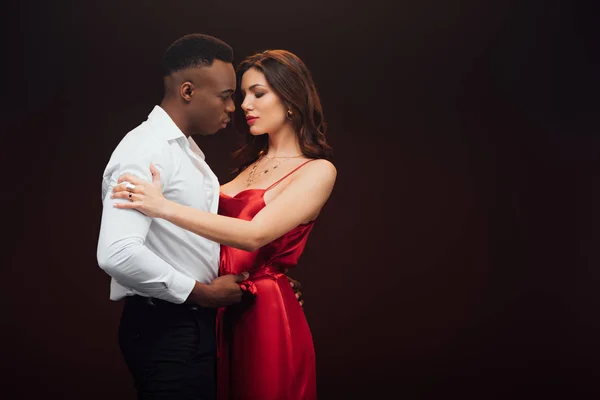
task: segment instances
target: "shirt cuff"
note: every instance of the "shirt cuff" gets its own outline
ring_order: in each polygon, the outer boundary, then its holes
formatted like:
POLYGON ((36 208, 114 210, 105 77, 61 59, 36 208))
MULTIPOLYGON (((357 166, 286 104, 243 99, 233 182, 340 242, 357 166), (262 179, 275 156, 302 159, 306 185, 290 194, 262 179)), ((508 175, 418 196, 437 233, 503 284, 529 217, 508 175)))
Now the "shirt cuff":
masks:
POLYGON ((173 303, 180 304, 185 302, 189 296, 195 285, 196 280, 183 274, 179 273, 174 275, 173 280, 169 288, 169 291, 173 297, 173 303))

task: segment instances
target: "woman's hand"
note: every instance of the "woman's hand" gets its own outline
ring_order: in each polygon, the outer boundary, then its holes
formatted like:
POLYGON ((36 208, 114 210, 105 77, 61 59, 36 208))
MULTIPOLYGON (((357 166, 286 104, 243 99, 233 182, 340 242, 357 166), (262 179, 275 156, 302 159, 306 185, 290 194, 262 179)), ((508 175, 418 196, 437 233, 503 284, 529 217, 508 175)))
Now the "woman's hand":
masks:
POLYGON ((118 202, 113 205, 117 208, 128 209, 135 209, 151 217, 162 218, 167 214, 170 202, 163 196, 159 171, 151 163, 150 168, 152 176, 152 182, 150 183, 130 174, 124 174, 119 177, 117 185, 113 188, 113 192, 110 198, 117 198, 129 200, 131 202, 118 202))

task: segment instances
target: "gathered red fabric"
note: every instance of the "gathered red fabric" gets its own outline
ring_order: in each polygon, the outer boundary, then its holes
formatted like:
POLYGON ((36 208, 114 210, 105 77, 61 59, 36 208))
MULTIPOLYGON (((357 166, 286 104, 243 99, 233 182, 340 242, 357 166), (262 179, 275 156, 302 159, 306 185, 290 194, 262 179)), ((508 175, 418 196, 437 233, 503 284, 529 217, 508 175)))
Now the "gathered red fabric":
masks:
MULTIPOLYGON (((240 285, 245 292, 244 299, 240 304, 220 309, 217 318, 218 330, 218 400, 236 399, 293 400, 316 399, 316 375, 315 356, 312 336, 303 312, 284 273, 286 269, 295 267, 315 221, 300 225, 276 240, 253 252, 246 251, 226 246, 221 246, 220 274, 236 274, 246 271, 250 273, 249 278, 240 285)), ((232 197, 221 193, 220 199, 219 214, 243 219, 250 220, 265 206, 264 193, 301 167, 304 163, 266 189, 247 189, 232 197)))

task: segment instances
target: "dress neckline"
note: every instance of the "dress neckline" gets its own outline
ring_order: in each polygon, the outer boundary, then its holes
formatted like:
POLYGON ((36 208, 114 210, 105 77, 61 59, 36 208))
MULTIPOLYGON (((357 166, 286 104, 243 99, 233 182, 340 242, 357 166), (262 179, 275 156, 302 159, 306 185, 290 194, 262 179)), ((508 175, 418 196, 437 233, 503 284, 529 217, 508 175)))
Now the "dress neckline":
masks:
MULTIPOLYGON (((242 193, 249 191, 262 191, 264 196, 264 194, 267 190, 268 189, 254 188, 250 188, 248 189, 244 189, 232 196, 220 191, 220 194, 226 197, 231 198, 235 198, 242 193)), ((263 198, 263 203, 264 201, 264 197, 263 198)))
MULTIPOLYGON (((262 193, 260 197, 262 204, 263 207, 266 207, 266 203, 264 199, 264 194, 266 193, 267 189, 255 188, 248 188, 250 189, 245 189, 237 193, 236 195, 232 196, 226 194, 222 192, 219 192, 221 196, 223 196, 230 199, 234 199, 241 194, 245 192, 257 191, 262 193)), ((313 224, 316 220, 316 218, 308 222, 300 224, 297 228, 300 227, 307 226, 313 224)))
POLYGON ((247 191, 262 191, 263 193, 263 204, 264 202, 264 193, 277 185, 289 176, 305 165, 312 161, 316 160, 314 159, 309 159, 292 170, 272 184, 266 188, 262 189, 258 188, 251 188, 245 189, 237 193, 233 196, 228 195, 222 192, 219 192, 222 194, 230 198, 235 198, 240 194, 247 191))

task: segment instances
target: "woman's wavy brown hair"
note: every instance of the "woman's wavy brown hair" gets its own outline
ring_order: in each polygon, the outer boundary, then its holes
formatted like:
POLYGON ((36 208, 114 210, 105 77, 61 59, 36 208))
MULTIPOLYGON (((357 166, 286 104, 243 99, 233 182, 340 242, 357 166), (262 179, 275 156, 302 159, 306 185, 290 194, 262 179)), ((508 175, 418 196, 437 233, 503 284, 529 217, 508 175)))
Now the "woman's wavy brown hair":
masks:
MULTIPOLYGON (((268 50, 248 57, 240 63, 237 69, 238 89, 241 85, 241 78, 246 71, 253 68, 263 73, 268 83, 292 113, 292 121, 299 140, 300 149, 305 157, 313 159, 320 158, 332 160, 332 149, 327 143, 325 136, 326 126, 320 100, 310 72, 302 61, 291 52, 283 50, 268 50)), ((237 126, 243 134, 245 143, 232 155, 242 163, 236 170, 235 174, 241 172, 268 149, 268 135, 253 136, 250 132, 242 108, 238 107, 235 117, 237 126)))

